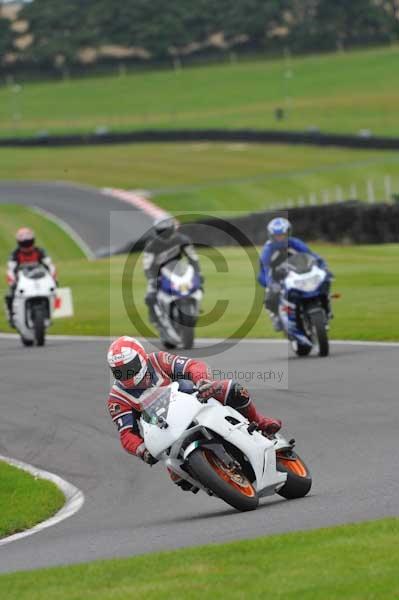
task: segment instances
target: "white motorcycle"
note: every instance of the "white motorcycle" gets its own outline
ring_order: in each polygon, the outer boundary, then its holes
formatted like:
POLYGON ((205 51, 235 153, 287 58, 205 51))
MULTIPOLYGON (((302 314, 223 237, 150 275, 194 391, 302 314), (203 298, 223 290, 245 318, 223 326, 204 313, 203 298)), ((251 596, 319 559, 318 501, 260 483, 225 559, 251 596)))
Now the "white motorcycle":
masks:
POLYGON ((160 274, 157 297, 157 303, 154 308, 157 319, 157 324, 162 342, 168 349, 177 347, 192 348, 194 342, 195 328, 200 309, 200 304, 203 294, 199 275, 191 265, 184 260, 172 261, 163 267, 160 274))
POLYGON ((23 267, 18 271, 16 288, 12 307, 13 321, 15 327, 20 334, 23 345, 28 346, 38 345, 42 347, 45 343, 45 336, 46 330, 51 324, 56 295, 56 283, 46 268, 42 265, 35 264, 23 267))
POLYGON ((139 422, 145 445, 151 454, 166 467, 174 480, 181 478, 194 493, 203 490, 209 495, 218 497, 240 511, 254 510, 258 506, 259 498, 276 493, 288 499, 303 497, 309 492, 312 482, 310 471, 293 449, 295 440, 288 441, 278 434, 269 439, 259 432, 256 423, 249 423, 239 412, 211 398, 205 404, 199 401, 196 393, 185 393, 179 390, 179 385, 193 385, 188 382, 174 382, 168 386, 148 389, 140 398, 142 414, 139 422))

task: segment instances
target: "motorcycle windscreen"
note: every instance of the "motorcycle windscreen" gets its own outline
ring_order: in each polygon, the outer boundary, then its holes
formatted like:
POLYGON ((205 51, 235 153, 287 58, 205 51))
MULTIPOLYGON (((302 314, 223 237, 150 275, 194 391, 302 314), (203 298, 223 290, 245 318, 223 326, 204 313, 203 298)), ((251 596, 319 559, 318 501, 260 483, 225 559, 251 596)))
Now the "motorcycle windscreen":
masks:
POLYGON ((309 272, 312 268, 315 263, 316 265, 316 259, 312 255, 305 253, 299 253, 289 257, 287 261, 287 266, 292 270, 299 274, 303 274, 309 272))
POLYGON ((138 402, 141 409, 141 418, 148 423, 155 425, 161 425, 167 418, 171 400, 172 391, 170 387, 162 387, 160 388, 150 388, 143 393, 138 402))

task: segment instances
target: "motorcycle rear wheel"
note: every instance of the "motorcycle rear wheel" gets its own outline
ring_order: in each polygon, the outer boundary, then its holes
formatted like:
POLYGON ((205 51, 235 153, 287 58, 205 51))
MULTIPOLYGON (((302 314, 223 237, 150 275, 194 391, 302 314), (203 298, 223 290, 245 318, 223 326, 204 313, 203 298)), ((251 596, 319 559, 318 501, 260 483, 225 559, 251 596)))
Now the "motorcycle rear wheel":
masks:
POLYGON ((292 450, 285 450, 277 452, 276 461, 276 467, 278 471, 287 473, 287 480, 283 487, 279 489, 277 493, 281 496, 287 499, 294 499, 304 497, 310 491, 312 484, 312 478, 309 469, 302 459, 292 450))
POLYGON ((255 510, 259 503, 259 498, 256 491, 249 480, 245 476, 242 472, 237 469, 229 469, 223 464, 211 450, 198 448, 189 456, 188 460, 189 466, 200 482, 217 496, 231 506, 240 511, 246 511, 255 510))

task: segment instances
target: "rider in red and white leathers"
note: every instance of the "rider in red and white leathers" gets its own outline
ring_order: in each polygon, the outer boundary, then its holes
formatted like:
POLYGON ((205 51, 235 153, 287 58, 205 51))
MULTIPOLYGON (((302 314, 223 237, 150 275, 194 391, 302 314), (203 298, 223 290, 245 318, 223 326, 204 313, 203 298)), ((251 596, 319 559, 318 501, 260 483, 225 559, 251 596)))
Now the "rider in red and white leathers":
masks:
POLYGON ((126 451, 137 456, 149 464, 156 462, 149 453, 139 432, 138 423, 140 416, 139 398, 148 388, 169 385, 172 381, 189 380, 195 384, 198 390, 200 399, 213 398, 236 409, 250 421, 258 423, 259 428, 267 434, 273 434, 281 428, 281 421, 263 416, 257 410, 246 389, 232 380, 210 381, 211 373, 205 362, 161 351, 147 354, 141 344, 134 338, 123 336, 112 343, 108 352, 108 363, 115 377, 108 399, 108 407, 111 417, 119 432, 121 444, 126 451))
POLYGON ((10 255, 7 264, 7 268, 6 277, 9 288, 5 298, 6 309, 11 327, 13 325, 12 316, 12 308, 15 291, 18 270, 27 265, 38 263, 44 265, 51 275, 56 280, 57 275, 55 267, 50 257, 46 254, 45 250, 36 246, 34 233, 30 228, 22 227, 17 231, 16 236, 17 246, 10 255))

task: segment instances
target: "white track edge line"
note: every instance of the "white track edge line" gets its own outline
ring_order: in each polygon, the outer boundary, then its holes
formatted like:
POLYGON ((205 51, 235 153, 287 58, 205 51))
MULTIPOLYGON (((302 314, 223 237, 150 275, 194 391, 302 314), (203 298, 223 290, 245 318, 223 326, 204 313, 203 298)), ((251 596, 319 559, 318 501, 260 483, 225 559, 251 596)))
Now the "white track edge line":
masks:
POLYGON ((93 252, 86 243, 74 229, 67 223, 64 220, 50 212, 40 207, 36 206, 30 206, 31 210, 41 215, 48 220, 53 222, 59 226, 66 234, 68 234, 85 255, 88 260, 92 261, 96 258, 93 252))
POLYGON ((83 492, 67 481, 57 475, 47 471, 42 470, 24 462, 0 455, 0 460, 25 471, 38 478, 50 481, 56 485, 65 495, 66 501, 64 505, 55 515, 31 528, 4 538, 0 539, 0 547, 17 540, 27 537, 54 525, 72 516, 80 510, 84 503, 85 499, 83 492))
MULTIPOLYGON (((287 340, 281 339, 255 338, 236 339, 216 338, 196 338, 196 342, 202 345, 210 343, 228 343, 232 344, 236 342, 259 345, 268 344, 287 344, 287 340)), ((60 341, 72 341, 81 342, 107 341, 116 339, 117 335, 101 336, 95 336, 51 334, 47 336, 47 340, 60 341)), ((393 342, 358 340, 344 340, 334 339, 329 341, 333 345, 343 344, 341 345, 388 347, 399 348, 399 342, 393 342)), ((19 339, 19 335, 14 333, 0 333, 0 339, 19 339)), ((151 343, 158 338, 146 338, 135 336, 138 340, 151 343)))

